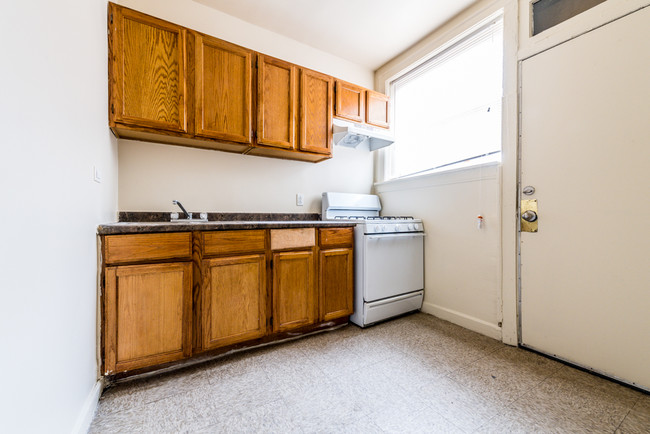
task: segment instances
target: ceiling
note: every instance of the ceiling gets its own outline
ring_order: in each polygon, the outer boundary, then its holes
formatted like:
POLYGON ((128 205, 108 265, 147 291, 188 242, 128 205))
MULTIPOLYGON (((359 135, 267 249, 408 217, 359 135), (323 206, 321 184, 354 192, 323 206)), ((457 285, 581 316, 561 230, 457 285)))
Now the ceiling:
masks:
POLYGON ((302 42, 308 45, 351 61, 374 71, 381 66, 408 48, 476 0, 203 0, 194 0, 200 3, 274 32, 302 42))

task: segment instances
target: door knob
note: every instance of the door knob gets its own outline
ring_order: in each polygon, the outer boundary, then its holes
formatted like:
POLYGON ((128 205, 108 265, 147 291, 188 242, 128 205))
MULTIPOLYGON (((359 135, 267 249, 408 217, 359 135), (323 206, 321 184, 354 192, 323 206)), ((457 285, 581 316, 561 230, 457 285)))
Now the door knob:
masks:
POLYGON ((537 199, 533 199, 531 200, 522 200, 520 207, 520 226, 521 232, 537 232, 538 230, 537 199))
POLYGON ((521 214, 521 218, 526 221, 528 222, 532 222, 536 221, 538 217, 536 212, 532 210, 527 210, 521 214))

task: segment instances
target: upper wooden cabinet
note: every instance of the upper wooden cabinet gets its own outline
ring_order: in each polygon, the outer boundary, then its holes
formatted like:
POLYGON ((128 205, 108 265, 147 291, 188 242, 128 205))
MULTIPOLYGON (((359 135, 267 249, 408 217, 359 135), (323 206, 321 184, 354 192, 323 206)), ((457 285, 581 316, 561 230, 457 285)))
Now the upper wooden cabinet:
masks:
POLYGON ((110 55, 109 67, 110 89, 110 99, 109 116, 112 124, 117 123, 152 128, 166 131, 187 132, 186 63, 186 29, 182 27, 124 8, 109 3, 110 55))
POLYGON ((257 61, 258 71, 257 125, 257 142, 261 144, 291 150, 295 148, 296 124, 296 68, 293 64, 266 56, 260 54, 257 61))
POLYGON ((366 123, 375 126, 383 128, 389 128, 389 97, 381 93, 370 90, 366 90, 366 123))
POLYGON ((300 135, 299 146, 300 150, 331 155, 332 129, 332 109, 333 81, 330 76, 305 69, 300 69, 300 135))
POLYGON ((318 162, 332 157, 332 116, 358 122, 366 121, 372 125, 387 127, 387 110, 382 113, 382 95, 334 78, 147 15, 109 2, 109 125, 117 137, 303 161, 318 162))
POLYGON ((341 80, 336 80, 336 99, 335 112, 336 116, 345 119, 356 122, 363 122, 365 115, 365 89, 359 86, 351 84, 341 80))
POLYGON ((199 136, 251 144, 252 138, 252 51, 240 47, 212 37, 195 34, 195 75, 196 79, 195 90, 195 134, 199 136))

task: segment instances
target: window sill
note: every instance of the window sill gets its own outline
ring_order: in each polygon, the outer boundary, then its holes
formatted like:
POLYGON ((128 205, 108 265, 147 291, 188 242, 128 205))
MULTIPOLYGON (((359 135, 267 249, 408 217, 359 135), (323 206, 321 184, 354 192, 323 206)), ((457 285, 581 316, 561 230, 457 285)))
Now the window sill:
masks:
POLYGON ((498 179, 501 162, 501 154, 495 156, 491 156, 433 170, 424 173, 392 179, 376 183, 374 183, 374 188, 378 193, 391 191, 404 190, 442 185, 493 179, 498 179))

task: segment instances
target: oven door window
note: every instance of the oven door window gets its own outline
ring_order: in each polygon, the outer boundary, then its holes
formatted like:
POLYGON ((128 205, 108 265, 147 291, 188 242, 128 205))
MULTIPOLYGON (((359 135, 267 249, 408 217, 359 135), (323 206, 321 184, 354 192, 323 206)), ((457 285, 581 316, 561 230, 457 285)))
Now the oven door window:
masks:
POLYGON ((364 301, 369 302, 383 299, 423 289, 424 285, 423 260, 423 233, 414 233, 412 234, 397 234, 365 235, 364 240, 365 257, 364 270, 364 301))

